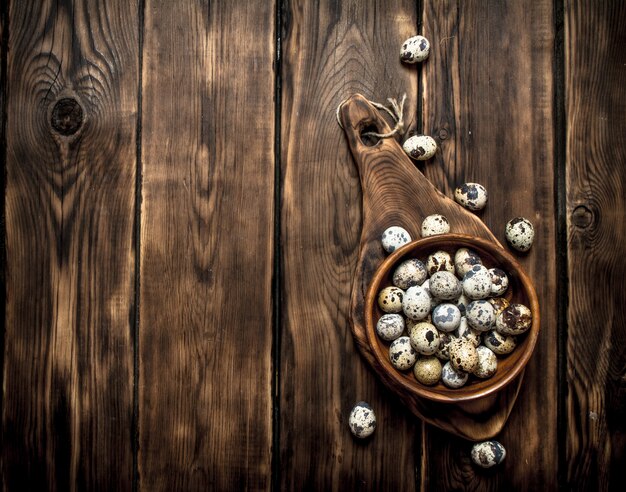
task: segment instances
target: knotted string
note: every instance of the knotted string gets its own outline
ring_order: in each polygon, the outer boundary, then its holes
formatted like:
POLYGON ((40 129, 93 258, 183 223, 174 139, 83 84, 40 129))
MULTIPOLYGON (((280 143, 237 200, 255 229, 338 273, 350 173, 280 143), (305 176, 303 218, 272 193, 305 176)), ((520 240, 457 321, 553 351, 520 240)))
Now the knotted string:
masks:
MULTIPOLYGON (((366 136, 380 138, 388 138, 400 133, 404 130, 403 114, 404 106, 406 99, 406 92, 402 97, 399 104, 396 99, 388 98, 391 109, 380 103, 368 100, 368 102, 378 109, 387 112, 391 117, 395 124, 394 128, 389 132, 386 133, 368 132, 363 133, 362 136, 366 136)), ((336 117, 339 125, 343 130, 343 126, 340 119, 340 111, 343 105, 349 99, 345 99, 338 105, 336 112, 336 117)))

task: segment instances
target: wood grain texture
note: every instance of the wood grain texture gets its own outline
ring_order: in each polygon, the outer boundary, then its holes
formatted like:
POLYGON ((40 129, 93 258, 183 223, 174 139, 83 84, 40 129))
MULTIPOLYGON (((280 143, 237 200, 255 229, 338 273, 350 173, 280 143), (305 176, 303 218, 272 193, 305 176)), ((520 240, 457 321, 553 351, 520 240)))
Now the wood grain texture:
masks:
POLYGON ((141 229, 141 271, 139 421, 139 462, 140 488, 147 490, 234 490, 269 488, 272 433, 271 416, 272 342, 271 298, 274 179, 274 76, 271 68, 274 54, 274 5, 270 2, 146 1, 143 70, 143 195, 141 229))
POLYGON ((307 490, 413 490, 415 486, 414 458, 415 444, 419 442, 419 423, 377 379, 360 357, 349 328, 350 288, 357 260, 362 217, 359 179, 344 136, 335 119, 335 110, 341 101, 357 91, 379 102, 406 92, 408 97, 407 114, 415 114, 416 88, 416 68, 401 66, 398 52, 403 41, 417 31, 415 3, 407 0, 343 2, 324 1, 317 2, 286 1, 283 5, 283 35, 281 139, 282 177, 281 229, 283 260, 281 360, 280 365, 280 487, 282 491, 303 488, 307 490), (351 436, 347 422, 351 407, 360 400, 369 401, 377 414, 378 428, 373 439, 361 443, 351 436))
MULTIPOLYGON (((370 146, 360 138, 365 128, 375 127, 379 133, 388 133, 390 128, 380 114, 363 96, 356 94, 342 104, 340 114, 353 157, 359 172, 361 183, 363 216, 358 261, 354 276, 351 296, 350 323, 359 350, 380 378, 416 416, 451 433, 476 441, 492 437, 501 430, 515 401, 523 376, 519 375, 510 385, 495 394, 486 394, 481 398, 452 405, 447 402, 425 400, 419 391, 420 385, 413 387, 406 385, 395 369, 391 368, 386 357, 376 357, 376 347, 366 333, 373 333, 373 326, 367 327, 367 317, 372 311, 366 304, 378 294, 369 290, 377 269, 386 257, 380 242, 383 231, 391 224, 403 226, 413 238, 420 238, 420 227, 424 218, 435 213, 446 215, 452 230, 488 241, 496 248, 502 247, 482 221, 436 189, 415 166, 396 141, 392 139, 384 139, 370 146)), ((533 331, 539 328, 539 318, 537 310, 533 331)), ((463 391, 456 390, 448 393, 460 395, 463 391)))
POLYGON ((621 2, 565 1, 565 58, 567 206, 569 295, 567 351, 567 430, 566 435, 567 483, 574 490, 616 490, 626 482, 626 341, 624 295, 626 288, 626 230, 624 226, 626 178, 623 168, 626 163, 626 121, 626 90, 623 85, 626 75, 626 30, 626 4, 621 2))
POLYGON ((433 45, 428 63, 424 65, 422 82, 423 92, 424 132, 439 139, 440 149, 433 162, 425 164, 425 175, 441 190, 450 196, 456 186, 464 182, 479 182, 489 190, 489 203, 480 216, 502 243, 505 223, 515 216, 525 216, 534 223, 536 231, 535 243, 530 253, 519 258, 536 286, 542 315, 542 328, 535 353, 530 359, 518 399, 504 430, 498 437, 509 453, 504 465, 488 472, 476 469, 469 461, 470 444, 428 427, 424 438, 422 484, 423 490, 553 490, 557 482, 557 360, 555 235, 553 157, 553 17, 551 1, 487 2, 428 1, 424 2, 424 34, 433 45))
POLYGON ((132 341, 134 278, 133 226, 135 197, 137 96, 138 76, 137 5, 135 1, 111 3, 76 1, 10 2, 7 77, 7 182, 6 186, 7 290, 3 393, 3 487, 7 490, 130 490, 132 486, 132 412, 133 356, 132 341), (57 105, 60 98, 75 102, 57 105))

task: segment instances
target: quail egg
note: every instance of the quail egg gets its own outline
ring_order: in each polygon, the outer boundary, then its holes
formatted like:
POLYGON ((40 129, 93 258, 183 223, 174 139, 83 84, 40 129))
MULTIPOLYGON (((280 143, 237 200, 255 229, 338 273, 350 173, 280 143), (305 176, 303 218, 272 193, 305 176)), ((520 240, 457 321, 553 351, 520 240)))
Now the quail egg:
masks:
POLYGON ((479 443, 473 445, 471 452, 471 458, 474 463, 483 468, 490 468, 503 462, 506 456, 506 451, 503 445, 497 441, 487 441, 479 443))
POLYGON ((444 332, 452 332, 459 326, 461 319, 461 314, 459 309, 455 304, 449 303, 443 303, 435 307, 432 313, 433 324, 440 330, 444 332))
POLYGON ((403 261, 395 270, 392 277, 392 283, 396 286, 405 290, 410 287, 416 285, 420 285, 427 279, 427 273, 426 268, 422 262, 418 259, 408 259, 410 260, 403 261))
POLYGON ((506 355, 512 352, 516 348, 517 342, 515 336, 503 335, 494 330, 491 330, 483 335, 483 341, 484 345, 498 355, 506 355))
POLYGON ((456 389, 462 387, 468 381, 469 375, 466 373, 455 370, 452 366, 450 362, 446 362, 442 369, 442 373, 441 378, 444 384, 450 388, 456 389))
POLYGON ((472 211, 478 211, 483 209, 487 203, 488 195, 485 187, 477 183, 466 183, 456 188, 454 193, 454 197, 457 202, 466 208, 472 211))
POLYGON ((449 360, 449 346, 454 337, 447 333, 443 332, 439 332, 440 342, 439 348, 435 354, 436 357, 442 360, 449 360))
POLYGON ((456 299, 460 296, 462 288, 461 283, 455 276, 455 275, 447 271, 440 272, 436 272, 430 277, 429 287, 431 296, 439 299, 448 300, 456 299))
POLYGON ((464 275, 462 283, 463 292, 471 299, 483 299, 491 295, 491 289, 492 283, 491 276, 488 269, 482 265, 475 265, 464 275))
POLYGON ((404 330, 405 326, 404 318, 399 314, 385 314, 377 321, 376 329, 378 336, 385 341, 390 341, 394 340, 400 336, 404 330))
POLYGON ((445 234, 450 232, 450 225, 448 219, 442 215, 437 214, 433 214, 425 218, 422 223, 421 230, 421 234, 423 238, 436 235, 445 234))
POLYGON ((426 290, 420 286, 413 286, 408 288, 404 295, 402 302, 402 310, 407 317, 413 320, 421 320, 427 317, 430 311, 431 299, 426 290))
POLYGON ((461 248, 456 251, 454 258, 454 262, 455 266, 456 274, 462 279, 467 272, 472 269, 473 266, 478 265, 482 265, 482 261, 478 254, 474 251, 470 249, 466 248, 461 248))
POLYGON ((454 273, 455 267, 450 254, 444 251, 436 251, 428 256, 426 266, 429 276, 438 271, 448 271, 454 273))
POLYGON ((454 301, 456 305, 459 309, 461 313, 462 316, 464 316, 466 311, 467 305, 472 301, 465 294, 461 294, 459 298, 455 301, 454 301))
POLYGON ((422 62, 428 58, 430 50, 430 44, 427 38, 417 35, 406 40, 403 44, 400 51, 400 58, 403 63, 413 64, 422 62))
POLYGON ((517 217, 508 222, 505 227, 505 236, 507 241, 511 247, 521 252, 526 252, 531 248, 534 238, 534 228, 532 224, 528 219, 521 217, 517 217))
POLYGON ((438 358, 430 356, 419 358, 415 364, 414 369, 414 374, 418 382, 428 386, 436 384, 441 379, 442 369, 442 365, 438 358))
POLYGON ((417 353, 412 347, 408 336, 402 336, 392 342, 389 348, 390 361, 395 368, 402 371, 410 369, 417 359, 417 353))
POLYGON ((491 278, 492 283, 491 286, 491 295, 496 296, 502 296, 506 291, 508 289, 509 281, 507 274, 502 270, 498 268, 490 268, 489 271, 491 278))
POLYGON ((457 371, 469 373, 472 372, 478 363, 478 356, 476 348, 472 342, 466 339, 459 339, 455 338, 450 342, 449 351, 450 361, 453 368, 457 371))
POLYGON ((398 226, 393 226, 386 229, 383 233, 381 239, 382 247, 387 253, 391 253, 402 246, 410 242, 411 240, 410 234, 403 228, 398 226))
POLYGON ((353 435, 358 438, 365 438, 371 435, 374 431, 376 429, 377 421, 374 411, 368 403, 362 401, 355 404, 350 413, 349 418, 349 426, 353 435))
POLYGON ((438 350, 440 342, 439 338, 439 334, 436 328, 432 324, 425 322, 421 322, 412 326, 409 331, 409 336, 412 347, 421 355, 432 355, 438 350))
POLYGON ((484 332, 490 330, 496 320, 494 309, 491 303, 485 300, 476 300, 469 304, 466 311, 466 316, 469 326, 481 332, 484 332))
POLYGON ((406 140, 402 146, 405 153, 414 160, 423 161, 427 160, 433 157, 437 149, 436 141, 432 137, 425 135, 413 135, 406 140))
POLYGON ((395 286, 388 286, 381 290, 378 297, 378 304, 381 310, 387 313, 398 313, 402 311, 402 303, 405 292, 395 286))
POLYGON ((478 346, 476 349, 478 356, 478 362, 473 372, 474 375, 482 379, 486 379, 491 377, 497 372, 497 359, 495 353, 486 346, 478 346))
POLYGON ((532 326, 532 313, 529 308, 524 305, 515 303, 510 305, 500 313, 496 319, 496 330, 502 334, 507 335, 519 335, 526 332, 532 326))
POLYGON ((466 317, 462 317, 458 326, 454 333, 455 337, 461 339, 466 339, 470 341, 476 347, 480 346, 481 340, 481 332, 469 326, 468 322, 466 317))
POLYGON ((496 317, 506 308, 510 305, 510 303, 506 298, 502 297, 495 297, 493 298, 489 298, 488 301, 494 308, 494 312, 496 317))

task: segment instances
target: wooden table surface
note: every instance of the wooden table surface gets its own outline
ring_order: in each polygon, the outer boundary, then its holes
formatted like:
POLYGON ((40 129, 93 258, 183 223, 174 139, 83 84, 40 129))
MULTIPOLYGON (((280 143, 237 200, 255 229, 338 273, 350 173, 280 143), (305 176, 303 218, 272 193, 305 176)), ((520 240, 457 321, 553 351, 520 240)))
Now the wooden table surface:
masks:
POLYGON ((5 0, 1 2, 1 127, 3 172, 2 271, 4 282, 2 356, 2 485, 4 490, 452 490, 617 490, 626 479, 626 261, 625 193, 626 187, 626 3, 619 0, 489 0, 220 1, 196 0, 5 0), (469 443, 422 424, 380 382, 358 354, 348 325, 349 299, 362 222, 361 193, 357 172, 335 117, 336 105, 356 91, 378 102, 407 93, 407 128, 434 136, 440 147, 433 161, 417 166, 445 195, 465 180, 481 182, 491 198, 481 218, 501 241, 506 220, 521 215, 533 220, 537 233, 532 251, 520 259, 537 286, 542 312, 542 330, 515 408, 499 439, 509 452, 503 466, 485 472, 469 463, 469 443), (348 432, 347 415, 357 400, 368 400, 378 414, 378 428, 372 440, 360 443, 348 432), (419 67, 399 63, 401 42, 420 31, 432 41, 431 57, 419 67))

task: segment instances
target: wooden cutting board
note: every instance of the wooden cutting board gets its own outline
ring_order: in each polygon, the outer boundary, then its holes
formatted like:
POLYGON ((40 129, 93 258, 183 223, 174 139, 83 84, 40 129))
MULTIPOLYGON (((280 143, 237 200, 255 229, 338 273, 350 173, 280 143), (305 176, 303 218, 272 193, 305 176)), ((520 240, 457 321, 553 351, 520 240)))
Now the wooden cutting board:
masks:
POLYGON ((479 399, 461 403, 438 403, 409 394, 394 383, 374 356, 365 332, 365 295, 374 273, 385 257, 380 242, 381 231, 394 224, 413 225, 413 229, 406 227, 413 238, 420 238, 419 228, 424 217, 435 213, 442 214, 449 220, 452 232, 468 234, 500 244, 481 220, 436 189, 415 166, 394 138, 381 139, 373 145, 364 142, 361 137, 363 130, 385 133, 390 131, 390 127, 377 110, 361 95, 357 94, 350 97, 341 107, 340 116, 351 151, 359 171, 363 198, 363 225, 361 235, 359 257, 353 281, 351 304, 351 328, 361 354, 382 380, 416 416, 433 425, 466 439, 476 441, 492 438, 501 431, 510 413, 517 396, 523 377, 523 372, 512 382, 499 392, 479 399))

